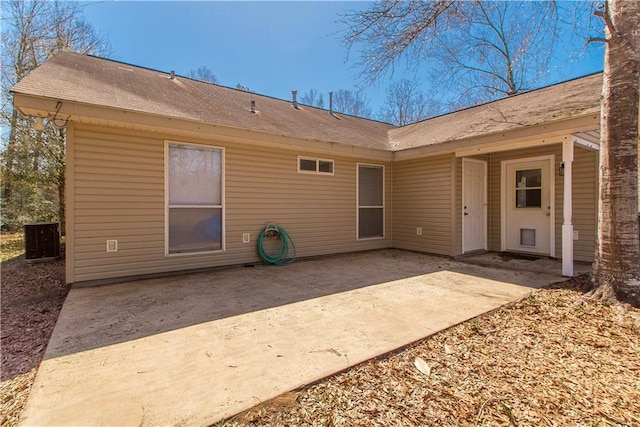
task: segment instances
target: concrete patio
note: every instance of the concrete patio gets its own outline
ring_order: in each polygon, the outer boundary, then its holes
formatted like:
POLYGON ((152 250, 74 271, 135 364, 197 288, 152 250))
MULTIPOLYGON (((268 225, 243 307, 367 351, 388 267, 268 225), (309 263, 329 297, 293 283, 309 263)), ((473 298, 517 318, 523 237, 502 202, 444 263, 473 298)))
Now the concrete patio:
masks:
MULTIPOLYGON (((21 419, 21 425, 101 425, 105 426, 154 425, 210 425, 268 399, 406 345, 531 293, 534 289, 561 280, 559 262, 548 259, 510 262, 491 253, 456 261, 398 250, 384 250, 297 262, 287 267, 246 267, 71 290, 60 315, 21 419)), ((589 267, 576 266, 578 272, 589 267)))

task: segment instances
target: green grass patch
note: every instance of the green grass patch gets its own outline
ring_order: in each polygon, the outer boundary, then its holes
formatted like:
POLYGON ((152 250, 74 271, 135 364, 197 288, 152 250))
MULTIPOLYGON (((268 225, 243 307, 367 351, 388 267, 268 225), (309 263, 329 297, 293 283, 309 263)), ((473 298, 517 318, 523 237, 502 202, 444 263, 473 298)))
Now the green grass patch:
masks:
POLYGON ((25 250, 24 241, 24 232, 18 232, 16 233, 4 233, 0 235, 0 261, 5 261, 19 256, 24 254, 25 250))

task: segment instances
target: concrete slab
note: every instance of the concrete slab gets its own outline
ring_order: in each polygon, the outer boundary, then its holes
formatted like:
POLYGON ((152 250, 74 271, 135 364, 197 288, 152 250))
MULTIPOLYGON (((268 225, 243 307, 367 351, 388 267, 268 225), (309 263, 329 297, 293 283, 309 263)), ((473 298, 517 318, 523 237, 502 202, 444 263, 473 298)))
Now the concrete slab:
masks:
POLYGON ((275 396, 400 347, 529 294, 535 288, 560 280, 560 268, 538 272, 499 269, 397 250, 386 250, 299 262, 285 267, 239 268, 91 288, 72 289, 63 308, 21 420, 21 426, 66 425, 121 426, 136 425, 209 425, 275 396))

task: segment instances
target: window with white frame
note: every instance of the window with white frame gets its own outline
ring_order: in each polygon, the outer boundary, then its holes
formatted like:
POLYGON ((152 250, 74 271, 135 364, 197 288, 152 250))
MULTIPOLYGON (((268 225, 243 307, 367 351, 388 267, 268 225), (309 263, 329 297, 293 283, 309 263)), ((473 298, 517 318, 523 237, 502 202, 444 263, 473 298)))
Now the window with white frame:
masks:
POLYGON ((379 238, 384 237, 384 167, 376 165, 358 164, 358 239, 375 238, 379 238))
POLYGON ((219 251, 224 249, 223 234, 223 149, 199 145, 168 142, 166 152, 166 251, 167 255, 176 254, 219 251))
POLYGON ((542 208, 542 171, 541 167, 536 169, 518 170, 515 171, 516 175, 515 183, 516 181, 516 195, 515 199, 516 203, 516 208, 542 208))
POLYGON ((334 171, 334 162, 333 160, 308 157, 298 156, 298 173, 305 173, 324 174, 333 175, 334 171))

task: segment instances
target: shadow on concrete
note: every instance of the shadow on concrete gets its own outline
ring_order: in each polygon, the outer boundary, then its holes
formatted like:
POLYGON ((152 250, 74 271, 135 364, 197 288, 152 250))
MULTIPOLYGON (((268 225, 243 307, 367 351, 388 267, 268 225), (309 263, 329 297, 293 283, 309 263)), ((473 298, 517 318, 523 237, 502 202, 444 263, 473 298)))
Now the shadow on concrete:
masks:
POLYGON ((221 319, 366 287, 447 270, 463 274, 471 281, 475 277, 537 288, 562 280, 558 261, 546 259, 536 266, 536 261, 529 261, 526 272, 521 264, 515 269, 496 268, 491 262, 490 254, 484 254, 458 261, 395 249, 356 253, 302 261, 283 267, 262 266, 233 268, 209 272, 143 280, 96 287, 72 289, 66 301, 44 358, 52 358, 127 341, 221 319), (480 259, 483 265, 471 264, 475 259, 480 259))

